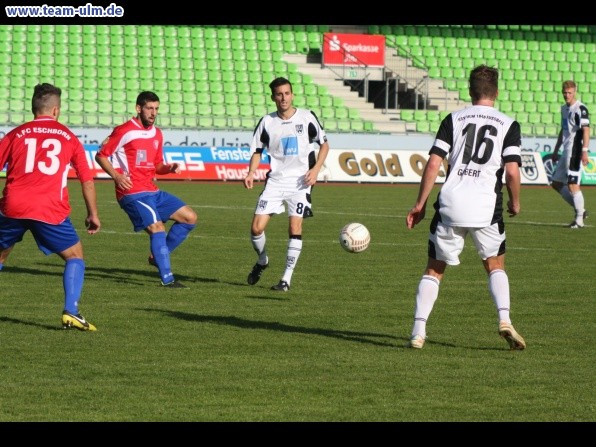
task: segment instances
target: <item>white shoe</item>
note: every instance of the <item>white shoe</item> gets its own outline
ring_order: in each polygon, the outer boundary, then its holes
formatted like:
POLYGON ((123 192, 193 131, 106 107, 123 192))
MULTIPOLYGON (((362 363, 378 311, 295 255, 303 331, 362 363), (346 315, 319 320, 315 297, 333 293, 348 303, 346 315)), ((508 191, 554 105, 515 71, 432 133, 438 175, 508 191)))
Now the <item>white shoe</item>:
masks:
POLYGON ((425 343, 426 338, 419 335, 415 335, 411 337, 411 338, 408 345, 410 348, 421 349, 422 349, 425 343))
POLYGON ((502 337, 507 341, 511 350, 522 350, 526 348, 526 344, 523 338, 516 332, 511 323, 508 323, 504 321, 500 321, 498 333, 502 337))

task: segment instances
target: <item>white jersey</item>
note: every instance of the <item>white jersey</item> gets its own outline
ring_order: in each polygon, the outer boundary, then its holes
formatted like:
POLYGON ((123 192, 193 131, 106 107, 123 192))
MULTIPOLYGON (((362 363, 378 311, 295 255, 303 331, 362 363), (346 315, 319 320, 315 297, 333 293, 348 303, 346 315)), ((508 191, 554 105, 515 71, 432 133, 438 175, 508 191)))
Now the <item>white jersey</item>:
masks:
POLYGON ((434 206, 439 215, 439 219, 446 225, 474 228, 485 227, 502 220, 503 206, 502 188, 503 184, 504 164, 508 162, 516 162, 521 167, 521 135, 519 123, 493 107, 476 105, 450 114, 442 121, 430 154, 435 154, 448 159, 447 177, 441 189, 434 206))
POLYGON ((573 105, 569 106, 565 104, 561 106, 562 145, 563 150, 563 154, 561 158, 567 161, 569 174, 577 176, 581 178, 582 162, 582 148, 589 143, 583 143, 583 132, 582 127, 590 127, 589 114, 587 107, 578 100, 573 105))
POLYGON ((263 116, 254 131, 251 147, 251 155, 256 152, 266 150, 270 157, 270 170, 267 175, 267 182, 287 186, 291 189, 302 189, 307 187, 304 181, 304 177, 308 170, 316 163, 315 144, 319 145, 327 141, 325 132, 315 114, 307 109, 296 108, 294 115, 286 120, 281 119, 276 112, 263 116))
POLYGON ((561 124, 563 133, 562 136, 562 144, 563 150, 573 152, 573 149, 578 149, 581 155, 582 142, 583 134, 581 130, 584 127, 589 127, 590 123, 589 118, 589 113, 587 107, 579 101, 576 101, 573 105, 569 106, 565 104, 561 106, 561 124))

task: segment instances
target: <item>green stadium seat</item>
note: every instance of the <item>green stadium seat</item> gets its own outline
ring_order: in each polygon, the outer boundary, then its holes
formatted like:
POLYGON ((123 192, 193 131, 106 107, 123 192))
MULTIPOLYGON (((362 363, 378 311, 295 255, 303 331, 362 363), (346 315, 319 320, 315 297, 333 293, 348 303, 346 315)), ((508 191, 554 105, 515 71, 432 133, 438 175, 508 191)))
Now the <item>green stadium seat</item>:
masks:
POLYGON ((338 130, 338 125, 336 120, 335 119, 331 119, 322 123, 324 128, 327 132, 333 132, 338 130))
POLYGON ((185 117, 181 116, 172 115, 168 117, 170 122, 168 126, 175 128, 179 128, 184 127, 185 123, 185 117))
POLYGON ((213 103, 211 106, 211 113, 215 116, 225 116, 226 114, 226 107, 223 102, 221 104, 217 103, 219 104, 213 103))
POLYGON ((417 121, 416 124, 416 131, 422 133, 429 133, 430 131, 430 123, 426 121, 417 121))
POLYGON ((192 104, 183 104, 183 109, 184 113, 187 113, 193 111, 194 115, 208 116, 212 116, 213 112, 212 107, 210 104, 196 104, 196 111, 192 104))
POLYGON ((350 122, 350 130, 353 132, 364 132, 365 128, 364 127, 364 122, 359 120, 353 120, 351 121, 350 122))
POLYGON ((540 123, 544 125, 553 125, 554 123, 554 116, 552 113, 548 112, 541 112, 540 115, 540 123))
MULTIPOLYGON (((199 108, 197 104, 195 103, 183 103, 182 105, 183 109, 183 113, 186 115, 197 115, 199 112, 199 108)), ((202 105, 201 109, 201 113, 208 114, 208 110, 204 110, 210 106, 206 105, 202 105)))
POLYGON ((203 128, 208 129, 213 128, 213 117, 211 116, 202 115, 198 117, 198 123, 197 123, 199 128, 203 128))

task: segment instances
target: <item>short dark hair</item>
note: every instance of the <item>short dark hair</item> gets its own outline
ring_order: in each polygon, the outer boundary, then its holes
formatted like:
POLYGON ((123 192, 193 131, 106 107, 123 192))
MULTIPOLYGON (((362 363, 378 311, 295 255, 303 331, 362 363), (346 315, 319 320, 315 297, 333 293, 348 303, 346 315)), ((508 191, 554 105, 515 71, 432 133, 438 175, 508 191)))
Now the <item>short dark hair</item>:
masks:
POLYGON ((495 99, 498 91, 498 82, 499 74, 497 69, 483 64, 478 66, 471 71, 469 79, 469 88, 470 96, 474 102, 483 98, 495 99))
POLYGON ((41 84, 37 84, 34 88, 34 92, 32 98, 32 111, 35 117, 36 116, 50 112, 51 109, 56 106, 60 107, 61 103, 61 89, 49 83, 43 83, 41 84))
POLYGON ((142 91, 138 96, 136 102, 136 104, 142 107, 148 102, 160 102, 159 98, 154 92, 150 91, 142 91))
POLYGON ((290 87, 290 91, 293 92, 291 82, 287 79, 283 77, 277 77, 269 84, 270 90, 271 88, 271 93, 274 94, 277 87, 284 85, 289 85, 290 87))

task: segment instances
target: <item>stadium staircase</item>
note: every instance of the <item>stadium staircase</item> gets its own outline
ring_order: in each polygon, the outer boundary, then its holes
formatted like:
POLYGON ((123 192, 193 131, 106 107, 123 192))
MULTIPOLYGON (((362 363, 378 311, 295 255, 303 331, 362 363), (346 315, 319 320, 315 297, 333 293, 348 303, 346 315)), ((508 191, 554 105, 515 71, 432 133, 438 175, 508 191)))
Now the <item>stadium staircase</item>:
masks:
POLYGON ((389 133, 407 133, 406 122, 398 118, 397 121, 391 116, 383 112, 383 110, 375 108, 373 103, 369 102, 362 96, 357 91, 353 91, 349 85, 345 85, 344 80, 338 77, 334 71, 324 67, 319 63, 313 63, 308 61, 308 56, 301 54, 286 54, 283 59, 289 63, 297 65, 299 71, 312 77, 313 81, 319 85, 325 86, 327 90, 333 97, 340 98, 345 106, 352 110, 356 110, 359 116, 366 121, 371 123, 375 131, 389 133))

